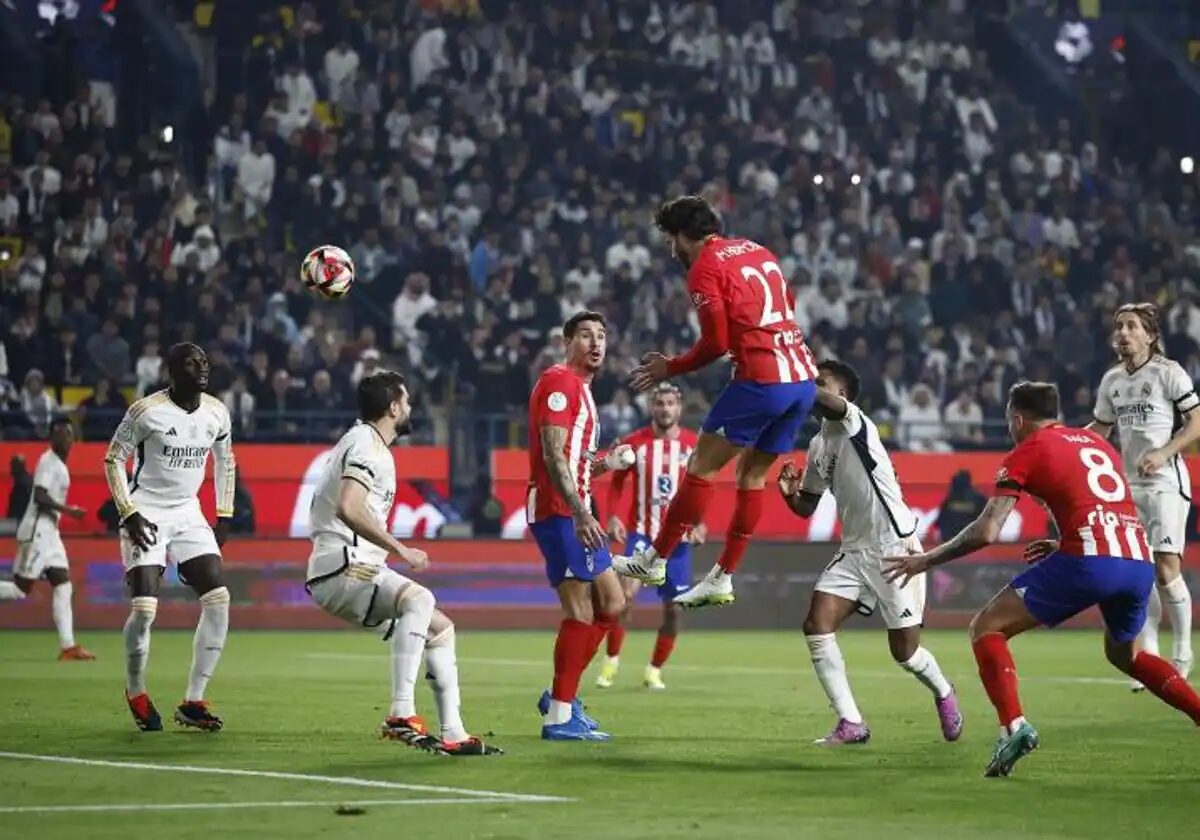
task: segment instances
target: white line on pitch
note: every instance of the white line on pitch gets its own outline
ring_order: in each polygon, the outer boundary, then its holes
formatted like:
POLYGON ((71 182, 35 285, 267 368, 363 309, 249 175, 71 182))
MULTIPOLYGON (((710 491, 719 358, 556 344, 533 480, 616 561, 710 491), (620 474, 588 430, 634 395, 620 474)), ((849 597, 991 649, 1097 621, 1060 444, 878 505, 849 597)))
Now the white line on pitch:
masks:
POLYGON ((512 793, 441 786, 414 784, 350 777, 303 774, 286 772, 186 765, 164 764, 117 761, 0 751, 0 758, 126 769, 267 778, 360 787, 433 793, 456 794, 464 796, 494 799, 500 798, 512 802, 570 802, 575 800, 561 797, 512 793))
POLYGON ((175 811, 268 808, 318 807, 415 806, 457 804, 528 804, 523 801, 504 796, 495 798, 475 797, 393 800, 313 801, 234 802, 182 803, 168 803, 28 806, 0 806, 0 813, 41 813, 175 811))
MULTIPOLYGON (((671 664, 671 671, 692 671, 712 674, 775 675, 786 676, 809 673, 806 666, 798 664, 796 668, 784 668, 733 666, 710 666, 671 664)), ((1022 681, 1048 682, 1053 683, 1125 685, 1129 684, 1128 678, 1075 676, 1026 676, 1023 672, 1020 677, 1022 681)), ((458 662, 472 665, 535 668, 549 671, 552 665, 549 661, 522 659, 457 657, 458 662)), ((376 660, 380 658, 375 654, 355 653, 313 652, 304 655, 309 658, 339 660, 376 660)), ((910 680, 911 676, 904 672, 863 670, 851 672, 854 677, 910 680)))

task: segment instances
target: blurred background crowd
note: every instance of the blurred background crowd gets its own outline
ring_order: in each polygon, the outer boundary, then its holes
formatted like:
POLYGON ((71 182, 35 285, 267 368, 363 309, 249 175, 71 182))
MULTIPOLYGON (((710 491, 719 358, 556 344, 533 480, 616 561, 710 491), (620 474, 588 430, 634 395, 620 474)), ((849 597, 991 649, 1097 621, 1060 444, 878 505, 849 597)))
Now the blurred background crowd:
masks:
MULTIPOLYGON (((212 389, 232 410, 239 440, 333 440, 348 423, 354 382, 377 365, 399 366, 415 382, 418 438, 472 452, 523 441, 524 408, 533 378, 561 357, 561 322, 586 306, 610 318, 608 365, 593 387, 607 440, 646 422, 643 404, 624 385, 641 352, 684 350, 698 329, 679 269, 652 229, 652 210, 663 197, 699 192, 718 206, 728 231, 760 241, 778 253, 796 298, 795 316, 817 357, 850 361, 863 377, 862 401, 895 446, 924 451, 1002 446, 1005 391, 1021 376, 1058 381, 1072 423, 1088 419, 1101 372, 1111 363, 1110 313, 1121 302, 1148 299, 1160 304, 1168 352, 1200 378, 1200 180, 1181 150, 1200 108, 1160 106, 1188 77, 1163 64, 1177 47, 1144 22, 1094 17, 1100 5, 954 0, 587 0, 565 5, 523 0, 319 0, 236 3, 60 0, 3 7, 0 124, 0 402, 4 438, 43 437, 55 411, 74 411, 84 439, 107 439, 128 402, 163 383, 163 351, 178 339, 201 343, 213 358, 212 389), (321 303, 302 290, 296 272, 304 252, 324 242, 345 246, 356 262, 359 282, 345 302, 321 303)), ((721 364, 683 382, 689 416, 697 417, 729 373, 721 364)))

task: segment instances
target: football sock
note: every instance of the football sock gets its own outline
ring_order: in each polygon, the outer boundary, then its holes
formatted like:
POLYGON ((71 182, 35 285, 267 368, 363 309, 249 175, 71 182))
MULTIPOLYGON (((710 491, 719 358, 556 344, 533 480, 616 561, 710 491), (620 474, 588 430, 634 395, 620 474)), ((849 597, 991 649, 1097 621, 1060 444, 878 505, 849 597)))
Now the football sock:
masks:
POLYGON ((862 723, 863 719, 850 690, 844 661, 834 633, 828 634, 805 635, 813 665, 819 681, 839 719, 844 719, 853 723, 862 723))
POLYGON ((1192 600, 1185 579, 1180 575, 1166 585, 1158 588, 1162 602, 1170 618, 1173 632, 1173 660, 1180 661, 1191 659, 1193 654, 1191 641, 1192 623, 1192 600))
POLYGON ((673 651, 676 640, 676 636, 672 634, 668 635, 660 631, 657 636, 650 664, 656 668, 660 668, 664 666, 673 651))
POLYGON ((562 709, 551 703, 551 711, 547 718, 546 723, 564 723, 570 716, 570 705, 577 695, 580 679, 598 644, 596 630, 592 624, 565 617, 560 624, 554 651, 554 677, 551 690, 552 700, 566 706, 567 718, 560 720, 562 709))
POLYGON ((735 506, 726 539, 718 564, 726 574, 733 574, 739 565, 760 519, 762 513, 764 492, 762 488, 756 489, 738 489, 735 506))
POLYGON ((668 558, 688 531, 700 522, 715 493, 715 484, 709 480, 686 473, 677 493, 668 507, 666 517, 657 538, 652 545, 659 558, 668 558))
POLYGON ((389 715, 393 717, 407 718, 415 715, 415 686, 425 650, 428 630, 436 603, 433 593, 423 587, 411 585, 402 594, 399 604, 400 615, 396 620, 391 641, 392 653, 392 699, 389 715))
POLYGON ((25 598, 25 594, 15 583, 8 581, 0 581, 0 601, 19 600, 25 598))
POLYGON ((461 702, 456 657, 456 640, 454 626, 450 627, 426 643, 425 661, 438 712, 441 738, 446 741, 455 742, 466 740, 469 736, 461 716, 461 702))
POLYGON ((73 585, 68 581, 52 588, 52 617, 59 635, 61 649, 65 650, 74 646, 72 599, 73 585))
POLYGON ((1159 628, 1162 620, 1163 606, 1158 586, 1154 586, 1151 590, 1147 605, 1147 617, 1138 638, 1138 648, 1156 656, 1159 654, 1159 628))
POLYGON ((622 624, 616 623, 608 630, 607 637, 606 654, 611 659, 616 659, 620 654, 626 635, 626 629, 622 624))
POLYGON ((586 658, 583 666, 585 670, 596 654, 601 644, 611 633, 616 628, 620 626, 618 616, 611 614, 596 612, 592 624, 593 629, 592 644, 586 652, 586 658))
POLYGON ((978 664, 980 677, 990 700, 996 710, 1001 726, 1011 729, 1023 715, 1017 690, 1018 684, 1016 669, 1005 636, 1000 633, 987 633, 975 640, 971 646, 978 664))
POLYGON ((1131 669, 1131 675, 1140 682, 1151 692, 1169 705, 1181 711, 1192 719, 1196 724, 1200 726, 1200 697, 1172 665, 1166 661, 1143 650, 1135 656, 1131 669))
POLYGON ((944 676, 934 656, 926 648, 919 647, 909 660, 899 663, 900 667, 912 674, 939 699, 946 697, 951 693, 952 687, 944 676))
POLYGON ((123 629, 123 636, 126 655, 126 690, 129 696, 136 696, 146 692, 146 674, 149 656, 151 627, 154 621, 157 609, 157 597, 138 596, 132 599, 130 612, 123 629))
POLYGON ((226 587, 222 586, 211 590, 200 596, 201 613, 193 639, 193 655, 185 701, 201 701, 221 656, 228 631, 230 595, 226 587))

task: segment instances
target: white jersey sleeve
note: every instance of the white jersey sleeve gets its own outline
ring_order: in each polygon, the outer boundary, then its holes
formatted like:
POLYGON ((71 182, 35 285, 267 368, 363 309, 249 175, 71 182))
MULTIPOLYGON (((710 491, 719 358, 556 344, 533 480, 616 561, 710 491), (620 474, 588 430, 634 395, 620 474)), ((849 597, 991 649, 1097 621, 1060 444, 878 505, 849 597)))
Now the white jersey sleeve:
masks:
POLYGON ((146 427, 141 421, 144 416, 150 401, 161 400, 164 392, 159 392, 136 402, 129 407, 114 433, 104 459, 105 478, 119 516, 123 520, 136 510, 131 495, 126 465, 146 439, 147 433, 146 427))
POLYGON ((801 490, 806 493, 819 496, 824 494, 829 488, 829 483, 819 467, 825 447, 823 438, 819 435, 811 441, 807 454, 805 466, 801 480, 801 490))
POLYGON ((1200 398, 1198 398, 1191 378, 1181 365, 1172 361, 1167 368, 1165 376, 1166 384, 1166 394, 1171 400, 1177 413, 1185 414, 1200 406, 1200 398))
POLYGON ((218 419, 218 433, 212 444, 214 484, 215 488, 216 514, 219 518, 232 517, 234 512, 234 503, 236 480, 236 463, 232 446, 231 420, 227 407, 219 401, 213 401, 217 404, 212 407, 218 419))
MULTIPOLYGON (((65 463, 52 450, 48 450, 40 456, 33 477, 33 486, 35 494, 38 487, 43 488, 54 502, 65 505, 70 483, 70 475, 65 463)), ((60 514, 51 510, 39 508, 32 494, 19 524, 16 536, 19 541, 31 541, 42 528, 57 530, 60 514)))

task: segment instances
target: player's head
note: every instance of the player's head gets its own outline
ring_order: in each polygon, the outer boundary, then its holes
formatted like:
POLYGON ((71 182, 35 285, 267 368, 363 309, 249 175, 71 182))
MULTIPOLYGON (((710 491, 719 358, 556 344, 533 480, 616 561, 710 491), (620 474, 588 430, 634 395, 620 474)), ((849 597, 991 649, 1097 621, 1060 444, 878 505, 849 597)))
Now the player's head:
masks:
POLYGON ((669 245, 673 256, 686 268, 691 267, 707 237, 720 233, 721 227, 719 218, 715 210, 707 200, 698 196, 683 196, 664 202, 658 209, 655 216, 655 223, 669 245))
POLYGON ((1056 384, 1045 382, 1022 381, 1013 385, 1010 391, 1006 414, 1010 435, 1015 443, 1019 443, 1035 431, 1049 423, 1058 421, 1060 413, 1060 396, 1056 384))
POLYGON ((1119 358, 1125 361, 1129 361, 1163 353, 1161 342, 1161 334, 1158 323, 1158 308, 1153 303, 1143 302, 1123 305, 1116 310, 1113 317, 1114 330, 1113 335, 1113 346, 1119 358))
POLYGON ((190 394, 200 393, 207 388, 209 380, 210 365, 207 355, 203 349, 191 342, 180 342, 170 348, 166 357, 171 389, 190 394))
POLYGON ((52 449, 61 457, 65 457, 75 440, 74 427, 68 418, 60 415, 53 418, 50 424, 49 433, 49 439, 52 449))
POLYGON ((672 383, 663 380, 651 391, 650 410, 652 421, 657 429, 662 433, 678 426, 682 411, 682 395, 680 389, 672 383))
POLYGON ((599 371, 603 363, 606 353, 607 322, 602 314, 592 311, 583 311, 571 317, 563 326, 563 335, 566 342, 566 361, 569 366, 593 374, 599 371))
POLYGON ((836 360, 826 360, 817 365, 818 377, 816 383, 818 388, 826 392, 843 398, 852 402, 857 399, 860 388, 860 377, 852 366, 836 360))
POLYGON ((387 370, 377 370, 361 378, 357 387, 357 399, 360 419, 368 424, 384 421, 393 428, 395 435, 402 435, 410 430, 411 409, 408 390, 403 375, 395 371, 387 370))

